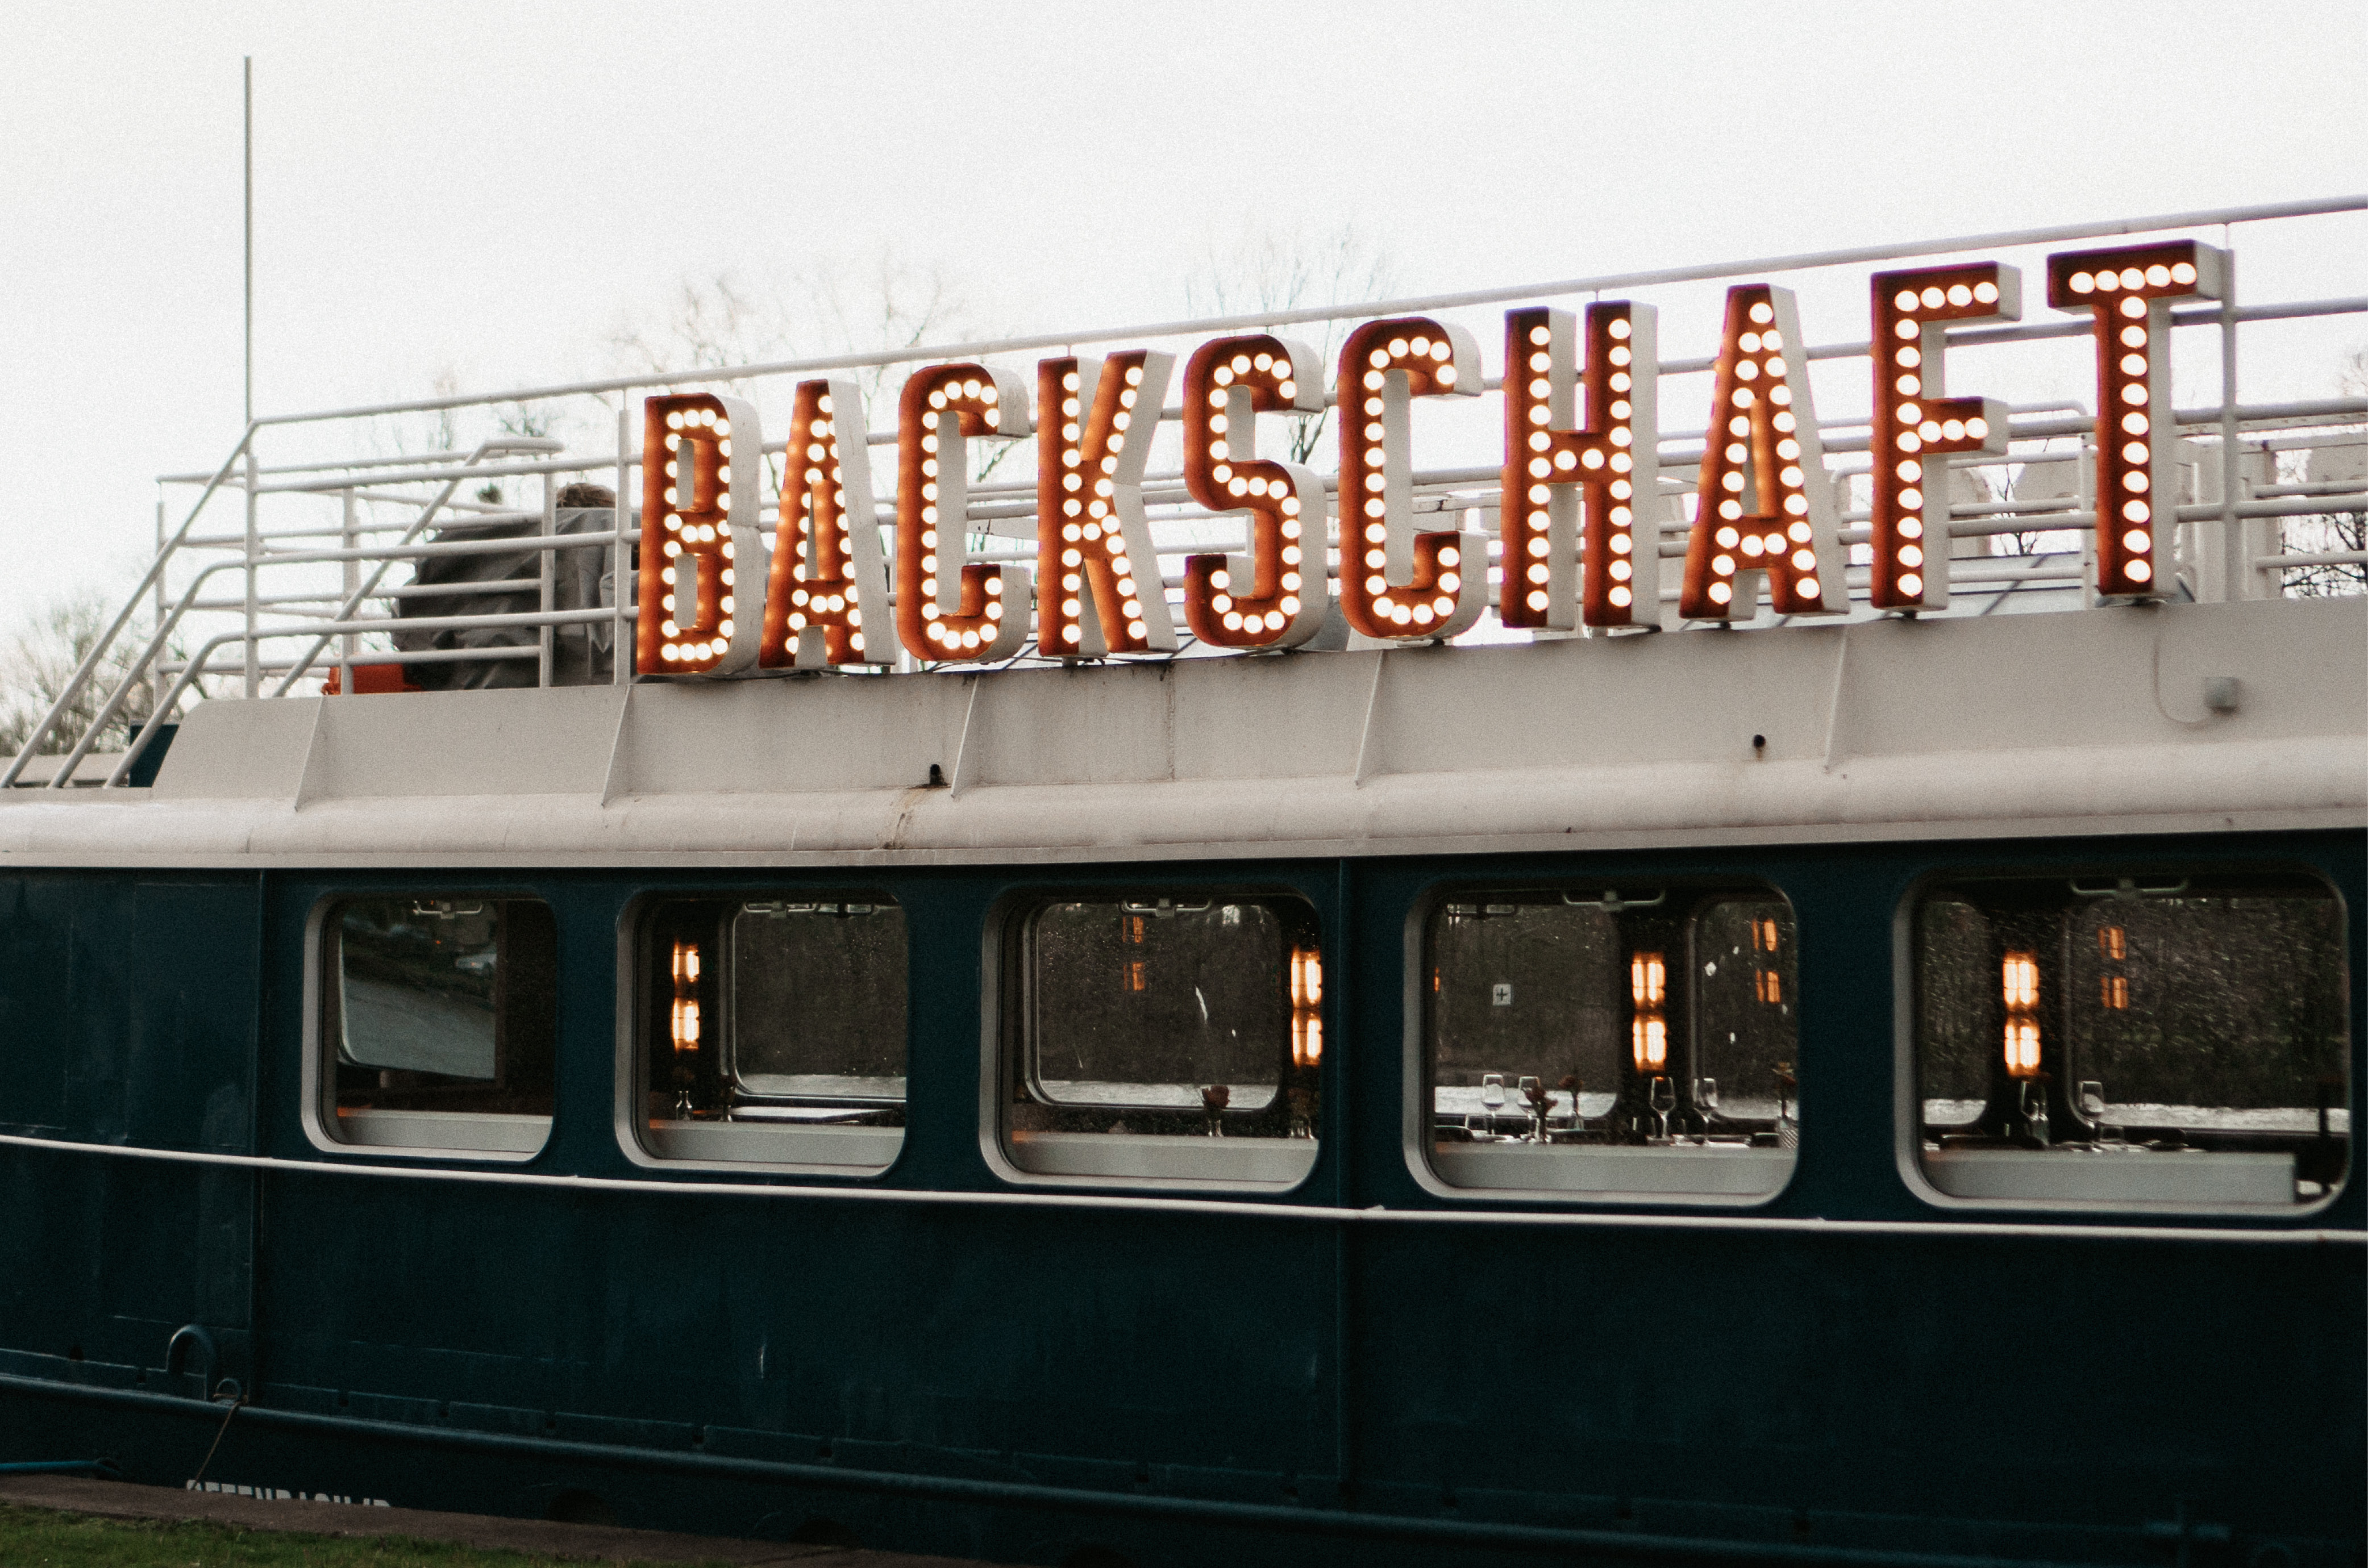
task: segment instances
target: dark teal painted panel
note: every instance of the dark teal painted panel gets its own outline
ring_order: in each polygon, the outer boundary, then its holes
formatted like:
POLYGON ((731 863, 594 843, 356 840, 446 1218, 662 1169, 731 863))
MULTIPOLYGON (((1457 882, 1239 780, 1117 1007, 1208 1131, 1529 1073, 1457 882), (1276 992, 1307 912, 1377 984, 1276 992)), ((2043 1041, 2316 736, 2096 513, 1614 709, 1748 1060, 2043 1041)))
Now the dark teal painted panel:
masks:
MULTIPOLYGON (((986 869, 755 878, 713 873, 274 876, 259 906, 249 881, 57 873, 0 878, 0 1124, 189 1148, 244 1147, 313 1162, 298 1117, 304 918, 320 896, 358 887, 533 892, 554 908, 562 973, 558 1125, 531 1171, 700 1183, 711 1177, 638 1170, 617 1150, 611 1123, 618 921, 644 891, 797 886, 882 892, 905 905, 912 936, 911 1096, 904 1157, 877 1185, 919 1191, 997 1191, 978 1143, 981 929, 1001 898, 1027 887, 1282 884, 1312 899, 1325 922, 1329 984, 1323 1156, 1293 1202, 1418 1209, 1508 1207, 1426 1193, 1401 1153, 1406 923, 1445 880, 1756 876, 1784 890, 1800 922, 1804 1143, 1795 1180, 1763 1213, 1931 1223, 1917 1237, 1735 1232, 1358 1228, 1249 1217, 1011 1210, 546 1190, 211 1171, 0 1149, 0 1346, 63 1369, 69 1349, 139 1378, 180 1322, 214 1326, 233 1375, 263 1378, 266 1403, 455 1434, 1243 1501, 1286 1497, 1442 1517, 1797 1538, 1999 1544, 2117 1540, 2184 1505, 2259 1541, 2284 1530, 2356 1542, 2362 1506, 2364 1256, 2357 1247, 2260 1249, 2081 1237, 2082 1220, 2034 1213, 2066 1237, 1957 1236, 1900 1181, 1892 1154, 1894 915, 1918 876, 1965 864, 2073 869, 2124 858, 2305 863, 2334 878, 2352 909, 2353 1117, 2360 1125, 2367 880, 2357 834, 2123 845, 1910 846, 1077 870, 1042 880, 986 869)), ((574 1461, 491 1460, 402 1442, 326 1457, 262 1437, 245 1460, 353 1493, 361 1451, 398 1501, 531 1512, 568 1487, 590 1487, 632 1522, 785 1535, 816 1509, 898 1544, 1053 1561, 1087 1534, 918 1503, 814 1495, 757 1511, 731 1487, 659 1475, 636 1460, 590 1477, 574 1461)), ((1232 1537, 1218 1526, 1104 1531, 1145 1560, 1205 1561, 1232 1537)), ((1362 1548, 1242 1551, 1244 1561, 1385 1561, 1362 1548)), ((2357 1179, 2313 1224, 2359 1230, 2364 1188, 2357 1179)))

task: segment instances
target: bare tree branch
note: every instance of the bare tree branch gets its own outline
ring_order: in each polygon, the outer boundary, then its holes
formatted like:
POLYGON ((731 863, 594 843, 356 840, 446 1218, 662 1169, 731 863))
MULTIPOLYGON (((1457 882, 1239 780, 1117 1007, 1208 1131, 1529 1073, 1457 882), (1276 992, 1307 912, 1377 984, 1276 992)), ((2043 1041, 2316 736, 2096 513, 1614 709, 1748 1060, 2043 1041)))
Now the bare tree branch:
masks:
MULTIPOLYGON (((104 631, 116 607, 115 598, 92 587, 60 596, 35 610, 0 645, 0 745, 9 756, 19 750, 104 631)), ((129 634, 118 638, 42 744, 45 755, 68 752, 89 726, 107 698, 123 679, 147 639, 129 634)), ((152 697, 148 690, 136 687, 99 738, 97 750, 120 750, 146 719, 152 697)), ((164 653, 166 658, 180 658, 182 652, 176 639, 164 653)))
MULTIPOLYGON (((1312 232, 1303 226, 1247 230, 1228 246, 1211 242, 1186 280, 1186 310, 1190 315, 1252 315, 1316 304, 1353 304, 1398 292, 1398 273, 1388 252, 1347 222, 1330 229, 1312 232)), ((1291 438, 1291 461, 1307 462, 1321 443, 1329 414, 1303 416, 1291 438)), ((1326 323, 1317 352, 1328 369, 1350 323, 1326 323)))
MULTIPOLYGON (((2284 520, 2281 534, 2283 550, 2297 553, 2368 552, 2368 511, 2349 510, 2284 520)), ((2289 568, 2283 573, 2283 590, 2287 597, 2311 597, 2349 596, 2368 593, 2368 562, 2335 562, 2289 568)), ((2353 350, 2342 362, 2337 376, 2339 389, 2347 396, 2368 396, 2368 345, 2353 350)), ((2285 477, 2298 481, 2312 477, 2305 466, 2285 477)))
MULTIPOLYGON (((732 270, 681 281, 659 311, 620 314, 607 338, 608 356, 620 373, 652 372, 908 347, 931 340, 995 335, 993 325, 983 323, 963 289, 943 267, 905 264, 883 248, 858 266, 822 260, 756 282, 732 270)), ((901 384, 905 368, 874 366, 850 371, 871 409, 879 410, 892 377, 901 384)), ((1018 443, 981 443, 973 448, 974 478, 991 472, 1018 443)))
MULTIPOLYGON (((2297 553, 2368 552, 2368 512, 2351 511, 2286 519, 2283 534, 2283 549, 2297 553)), ((2319 563, 2284 569, 2283 591, 2286 597, 2305 597, 2354 596, 2368 592, 2368 563, 2354 562, 2319 563)))

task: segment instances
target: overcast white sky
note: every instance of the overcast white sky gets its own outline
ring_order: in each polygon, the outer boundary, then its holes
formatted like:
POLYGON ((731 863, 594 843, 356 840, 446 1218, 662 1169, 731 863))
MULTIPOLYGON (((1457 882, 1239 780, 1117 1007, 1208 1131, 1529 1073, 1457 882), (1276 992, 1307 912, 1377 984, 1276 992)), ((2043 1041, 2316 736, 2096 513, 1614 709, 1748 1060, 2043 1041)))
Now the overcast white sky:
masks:
MULTIPOLYGON (((608 369, 602 342, 620 312, 655 308, 684 278, 890 255, 966 279, 988 320, 1021 331, 1175 318, 1193 257, 1243 232, 1350 222, 1388 251, 1407 290, 1465 288, 1952 233, 2345 193, 2368 187, 2359 110, 2368 8, 2360 3, 2105 4, 859 6, 424 3, 20 6, 2 23, 10 86, 0 97, 0 423, 21 447, 16 481, 0 492, 0 615, 74 584, 127 582, 145 559, 156 472, 218 463, 240 426, 239 57, 257 59, 257 410, 267 413, 425 394, 440 370, 486 390, 608 369)), ((2351 216, 2236 234, 2243 294, 2257 299, 2368 293, 2368 220, 2351 216)), ((2324 395, 2368 329, 2358 317, 2278 335, 2246 367, 2248 397, 2324 395)), ((1863 269, 1803 299, 1813 340, 1863 335, 1863 269)), ((1715 321, 1676 320, 1664 299, 1664 353, 1706 352, 1715 321)))

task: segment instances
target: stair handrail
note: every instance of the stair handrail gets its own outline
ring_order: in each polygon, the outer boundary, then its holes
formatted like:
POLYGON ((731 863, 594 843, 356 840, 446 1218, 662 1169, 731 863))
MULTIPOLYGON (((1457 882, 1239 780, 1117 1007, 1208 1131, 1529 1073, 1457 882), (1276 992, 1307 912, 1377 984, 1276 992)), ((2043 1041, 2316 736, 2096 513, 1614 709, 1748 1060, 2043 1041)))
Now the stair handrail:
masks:
POLYGON ((179 528, 159 549, 156 556, 115 618, 77 666, 61 692, 0 777, 0 789, 13 788, 89 679, 189 532, 207 504, 226 481, 252 444, 260 422, 250 421, 231 454, 215 472, 179 528))
MULTIPOLYGON (((169 614, 161 621, 145 648, 86 727, 81 738, 62 761, 44 787, 60 790, 70 787, 76 770, 131 694, 148 676, 168 639, 205 583, 215 572, 242 570, 251 563, 240 557, 209 563, 199 571, 169 614)), ((329 552, 333 555, 351 554, 364 559, 386 549, 401 550, 409 544, 447 500, 469 467, 487 453, 483 446, 466 459, 451 483, 394 547, 376 547, 360 552, 329 552)), ((362 594, 350 600, 331 619, 341 623, 375 586, 393 562, 390 559, 383 562, 362 594)), ((151 721, 159 722, 173 707, 187 685, 176 684, 174 699, 159 705, 151 721)), ((541 438, 509 437, 486 447, 511 446, 541 438)), ((133 759, 147 748, 144 740, 133 745, 129 755, 133 759)), ((273 696, 285 695, 285 683, 273 696)))
MULTIPOLYGON (((426 529, 478 461, 492 454, 531 453, 552 454, 564 450, 564 443, 550 437, 505 435, 480 443, 397 542, 396 549, 409 544, 426 529)), ((279 686, 268 695, 274 698, 285 697, 337 633, 325 631, 296 662, 279 686)), ((332 620, 345 623, 357 607, 368 599, 394 562, 392 559, 382 562, 363 584, 341 605, 332 620)))

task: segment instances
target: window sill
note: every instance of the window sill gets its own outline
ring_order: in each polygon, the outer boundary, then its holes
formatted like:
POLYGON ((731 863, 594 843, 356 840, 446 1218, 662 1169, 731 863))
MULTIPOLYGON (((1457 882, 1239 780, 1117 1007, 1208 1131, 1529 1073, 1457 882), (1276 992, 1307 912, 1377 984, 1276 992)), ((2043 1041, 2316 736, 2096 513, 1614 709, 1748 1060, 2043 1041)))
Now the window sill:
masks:
POLYGON ((1011 1164, 1025 1173, 1046 1176, 1130 1179, 1163 1182, 1289 1187, 1303 1181, 1314 1168, 1319 1145, 1311 1139, 1228 1139, 1190 1135, 1155 1135, 1016 1131, 1008 1135, 1007 1151, 1011 1164))
POLYGON ((659 1159, 776 1165, 825 1165, 872 1171, 886 1169, 902 1151, 903 1128, 802 1126, 793 1124, 659 1121, 647 1123, 641 1131, 641 1142, 649 1154, 659 1159))
POLYGON ((1564 1148, 1515 1145, 1448 1145, 1432 1150, 1432 1167, 1442 1180, 1456 1187, 1611 1196, 1669 1196, 1763 1199, 1782 1188, 1796 1163, 1795 1151, 1717 1144, 1664 1148, 1564 1148))
POLYGON ((2194 1205, 2242 1204, 2291 1209, 2296 1205, 2295 1162, 2291 1153, 2222 1152, 2101 1153, 2080 1150, 1928 1149, 1921 1152, 1922 1173, 1936 1189, 1953 1198, 2194 1205))
POLYGON ((550 1117, 505 1114, 372 1109, 353 1111, 339 1109, 327 1130, 337 1142, 350 1146, 427 1153, 448 1152, 525 1157, 540 1153, 549 1138, 550 1117))

